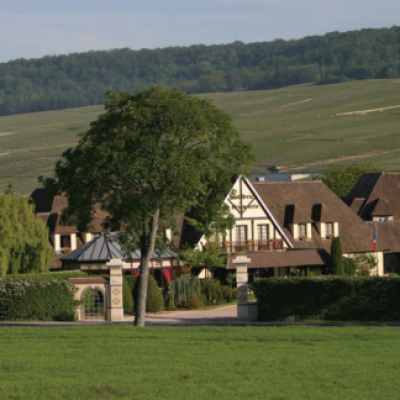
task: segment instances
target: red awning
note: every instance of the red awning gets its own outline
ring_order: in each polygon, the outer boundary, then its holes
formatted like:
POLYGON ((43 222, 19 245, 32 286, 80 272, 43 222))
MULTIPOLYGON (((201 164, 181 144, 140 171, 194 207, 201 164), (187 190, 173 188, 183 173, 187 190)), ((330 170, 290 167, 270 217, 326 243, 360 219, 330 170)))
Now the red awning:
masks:
POLYGON ((170 269, 163 269, 163 274, 166 281, 169 282, 172 280, 172 276, 171 271, 170 269))

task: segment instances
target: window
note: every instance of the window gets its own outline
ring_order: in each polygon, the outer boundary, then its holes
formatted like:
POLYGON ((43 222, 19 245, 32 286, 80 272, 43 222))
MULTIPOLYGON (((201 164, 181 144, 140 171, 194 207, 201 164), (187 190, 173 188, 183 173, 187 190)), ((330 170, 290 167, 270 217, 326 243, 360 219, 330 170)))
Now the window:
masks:
POLYGON ((245 225, 240 225, 236 226, 236 238, 237 242, 246 243, 247 241, 247 226, 245 225))
POLYGON ((267 224, 263 225, 258 225, 258 240, 261 241, 268 241, 269 237, 269 225, 267 224))
POLYGON ((298 224, 298 233, 299 237, 307 237, 306 225, 305 223, 303 224, 298 224))
POLYGON ((389 217, 387 216, 380 216, 379 218, 378 216, 378 221, 389 221, 389 217))
POLYGON ((61 236, 61 247, 64 248, 70 248, 71 246, 70 236, 68 235, 64 235, 66 236, 61 236))
POLYGON ((327 223, 325 223, 325 231, 326 237, 331 236, 333 236, 333 223, 331 222, 327 223))

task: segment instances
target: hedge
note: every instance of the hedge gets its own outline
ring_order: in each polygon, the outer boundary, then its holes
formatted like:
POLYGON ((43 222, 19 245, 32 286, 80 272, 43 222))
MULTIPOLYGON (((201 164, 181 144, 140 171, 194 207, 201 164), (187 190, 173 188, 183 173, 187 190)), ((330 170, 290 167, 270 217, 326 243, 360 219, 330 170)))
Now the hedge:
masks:
MULTIPOLYGON (((157 285, 157 283, 153 276, 150 273, 148 276, 148 283, 146 305, 146 312, 158 312, 164 310, 164 304, 163 297, 157 285)), ((132 308, 135 312, 135 300, 139 281, 137 276, 124 276, 123 293, 124 312, 128 314, 132 312, 132 308), (130 299, 128 293, 132 294, 130 299), (131 308, 131 303, 133 307, 131 308)))
POLYGON ((74 320, 75 314, 75 308, 78 304, 74 299, 74 290, 73 285, 62 279, 43 279, 43 277, 36 279, 32 277, 28 279, 19 279, 15 278, 9 279, 0 279, 0 320, 42 320, 69 321, 74 320))
MULTIPOLYGON (((29 281, 46 281, 55 279, 56 280, 62 280, 67 281, 71 278, 87 278, 88 274, 84 272, 63 272, 54 272, 39 274, 11 274, 3 276, 1 279, 9 281, 22 281, 20 280, 29 281)), ((98 277, 98 275, 95 276, 98 277)))
POLYGON ((259 320, 274 320, 294 315, 298 316, 303 319, 376 321, 387 321, 400 320, 400 279, 388 277, 354 278, 336 278, 322 279, 306 279, 296 278, 282 279, 266 278, 256 280, 253 284, 253 291, 259 303, 259 320))

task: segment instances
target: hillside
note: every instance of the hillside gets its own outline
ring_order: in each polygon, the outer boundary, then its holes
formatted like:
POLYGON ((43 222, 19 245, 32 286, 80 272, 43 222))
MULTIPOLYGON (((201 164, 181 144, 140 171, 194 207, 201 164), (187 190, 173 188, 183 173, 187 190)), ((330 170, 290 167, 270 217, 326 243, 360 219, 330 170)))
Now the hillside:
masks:
POLYGON ((341 33, 335 32, 324 35, 286 41, 279 39, 269 42, 244 44, 240 41, 225 45, 178 47, 151 50, 145 49, 138 51, 123 49, 107 51, 95 51, 58 56, 49 56, 39 59, 21 59, 0 64, 0 115, 62 109, 91 105, 102 104, 105 91, 109 90, 134 92, 153 84, 169 87, 176 85, 190 93, 221 92, 268 89, 303 83, 334 83, 352 80, 400 78, 400 26, 382 29, 370 29, 341 33))
MULTIPOLYGON (((400 171, 400 80, 375 80, 329 85, 301 85, 273 90, 204 94, 200 97, 213 99, 216 105, 231 115, 236 125, 243 133, 245 140, 252 144, 258 160, 253 171, 265 171, 270 165, 277 165, 286 171, 320 171, 332 162, 352 163, 369 161, 387 171, 400 171)), ((102 111, 102 105, 64 110, 0 117, 0 192, 10 179, 19 193, 29 194, 37 185, 37 176, 42 174, 49 175, 63 151, 77 142, 77 134, 89 128, 90 121, 94 120, 102 111)))

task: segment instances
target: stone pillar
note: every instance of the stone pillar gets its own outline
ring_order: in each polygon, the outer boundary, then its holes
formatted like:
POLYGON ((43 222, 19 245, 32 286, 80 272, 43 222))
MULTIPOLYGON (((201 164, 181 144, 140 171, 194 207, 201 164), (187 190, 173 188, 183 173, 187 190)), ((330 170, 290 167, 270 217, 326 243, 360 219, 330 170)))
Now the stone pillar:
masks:
POLYGON ((245 256, 238 256, 232 261, 236 266, 237 276, 236 274, 237 290, 237 319, 243 321, 250 321, 257 320, 257 307, 256 303, 248 303, 248 274, 247 267, 251 260, 245 256))
POLYGON ((124 321, 123 302, 123 297, 122 292, 123 288, 122 273, 122 268, 123 262, 119 259, 112 259, 109 263, 105 264, 110 271, 110 281, 107 296, 107 321, 124 321))

